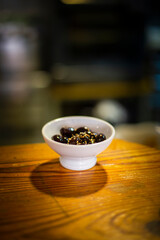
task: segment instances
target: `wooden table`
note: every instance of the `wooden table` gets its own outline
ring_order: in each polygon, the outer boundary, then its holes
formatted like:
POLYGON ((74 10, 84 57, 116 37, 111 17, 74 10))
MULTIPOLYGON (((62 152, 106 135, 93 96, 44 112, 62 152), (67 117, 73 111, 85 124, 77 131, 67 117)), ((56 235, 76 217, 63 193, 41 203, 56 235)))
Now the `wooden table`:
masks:
POLYGON ((120 140, 114 140, 108 149, 98 156, 98 162, 96 166, 90 170, 77 172, 68 170, 60 166, 58 159, 58 155, 45 144, 34 144, 10 146, 4 146, 0 147, 0 240, 7 240, 31 239, 56 240, 116 240, 132 240, 160 239, 160 151, 141 145, 120 140))

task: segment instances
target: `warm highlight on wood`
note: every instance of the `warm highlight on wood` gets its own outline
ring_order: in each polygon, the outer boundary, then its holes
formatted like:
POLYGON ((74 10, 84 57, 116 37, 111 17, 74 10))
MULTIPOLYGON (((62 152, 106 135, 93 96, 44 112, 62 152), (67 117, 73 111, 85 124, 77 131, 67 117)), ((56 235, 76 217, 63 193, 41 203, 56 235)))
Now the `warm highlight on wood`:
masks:
POLYGON ((160 151, 145 146, 127 142, 120 140, 114 140, 108 149, 98 156, 98 162, 96 166, 89 170, 78 172, 65 169, 59 165, 58 155, 45 144, 34 144, 0 147, 0 240, 18 240, 22 239, 37 240, 114 240, 155 240, 160 239, 160 151))

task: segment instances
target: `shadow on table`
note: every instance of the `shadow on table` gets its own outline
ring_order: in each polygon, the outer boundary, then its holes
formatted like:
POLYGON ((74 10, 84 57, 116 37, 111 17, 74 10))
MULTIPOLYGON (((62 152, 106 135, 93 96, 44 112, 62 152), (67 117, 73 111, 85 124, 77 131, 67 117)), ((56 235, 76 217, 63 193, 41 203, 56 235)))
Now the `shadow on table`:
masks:
POLYGON ((40 165, 33 171, 30 178, 33 185, 40 191, 46 194, 53 196, 66 197, 66 198, 73 197, 79 197, 91 194, 96 192, 103 188, 107 181, 107 175, 105 171, 101 165, 97 163, 96 166, 88 170, 82 171, 74 171, 63 168, 59 163, 59 159, 54 159, 54 161, 50 161, 40 165))

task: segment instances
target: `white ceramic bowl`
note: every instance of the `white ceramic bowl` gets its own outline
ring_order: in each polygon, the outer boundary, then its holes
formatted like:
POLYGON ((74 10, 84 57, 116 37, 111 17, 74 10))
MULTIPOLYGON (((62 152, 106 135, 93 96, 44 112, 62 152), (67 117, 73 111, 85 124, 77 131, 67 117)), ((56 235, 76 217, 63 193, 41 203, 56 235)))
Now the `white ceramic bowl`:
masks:
POLYGON ((96 156, 108 147, 112 141, 115 134, 115 130, 113 126, 107 122, 103 120, 97 118, 84 116, 71 116, 67 117, 64 117, 53 120, 45 124, 42 129, 42 134, 45 141, 50 147, 52 149, 60 155, 60 162, 62 166, 68 169, 75 170, 85 170, 93 167, 96 163, 97 158, 96 156), (106 138, 104 141, 97 143, 85 145, 75 145, 60 143, 55 141, 50 138, 56 134, 60 134, 60 129, 63 127, 71 127, 76 128, 84 126, 88 127, 91 131, 105 134, 106 138))

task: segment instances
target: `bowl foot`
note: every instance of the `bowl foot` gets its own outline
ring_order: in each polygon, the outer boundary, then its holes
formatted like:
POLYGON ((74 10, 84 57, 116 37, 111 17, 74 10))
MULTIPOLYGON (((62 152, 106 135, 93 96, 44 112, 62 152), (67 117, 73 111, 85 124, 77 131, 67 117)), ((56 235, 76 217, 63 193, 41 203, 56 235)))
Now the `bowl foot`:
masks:
POLYGON ((96 157, 82 158, 76 158, 66 157, 62 156, 64 157, 60 157, 60 162, 63 167, 71 170, 78 170, 76 171, 86 170, 92 168, 94 166, 95 166, 97 159, 96 157))

